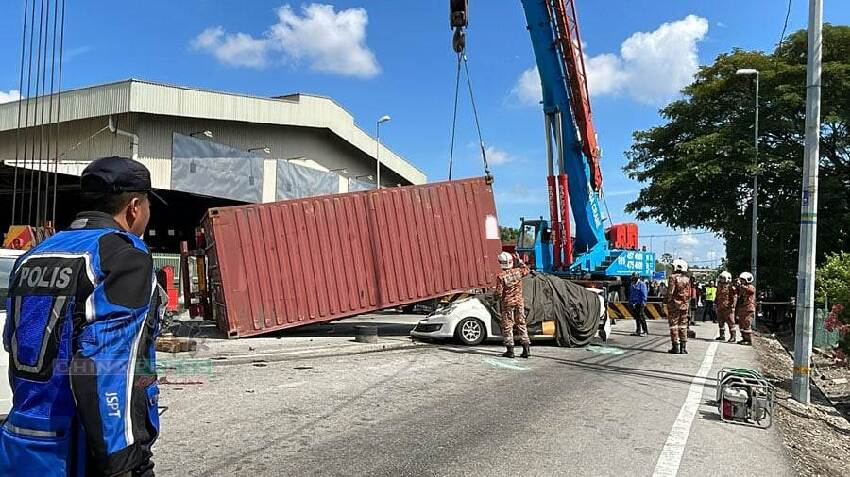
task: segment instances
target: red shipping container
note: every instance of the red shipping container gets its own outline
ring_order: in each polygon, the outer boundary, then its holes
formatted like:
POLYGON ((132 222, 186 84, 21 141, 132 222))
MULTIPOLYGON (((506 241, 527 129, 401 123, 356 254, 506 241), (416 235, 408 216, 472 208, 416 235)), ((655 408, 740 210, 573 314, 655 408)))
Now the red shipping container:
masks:
POLYGON ((330 195, 265 204, 210 209, 204 220, 213 316, 222 332, 231 338, 249 336, 416 302, 475 288, 494 286, 501 246, 492 188, 483 177, 415 186, 330 195))

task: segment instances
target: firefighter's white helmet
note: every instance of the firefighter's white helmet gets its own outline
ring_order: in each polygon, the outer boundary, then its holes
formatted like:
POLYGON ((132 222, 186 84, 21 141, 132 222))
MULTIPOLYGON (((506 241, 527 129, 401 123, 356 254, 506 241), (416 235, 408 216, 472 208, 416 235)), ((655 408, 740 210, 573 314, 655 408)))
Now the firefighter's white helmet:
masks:
POLYGON ((739 276, 740 279, 746 283, 752 283, 754 279, 753 275, 749 272, 742 272, 739 276))
POLYGON ((498 257, 499 264, 502 269, 505 270, 513 268, 513 258, 511 254, 507 252, 501 252, 498 257))
POLYGON ((723 271, 719 276, 721 282, 728 283, 732 282, 732 274, 727 271, 723 271))
POLYGON ((681 259, 675 259, 672 263, 673 269, 674 271, 679 272, 687 272, 688 268, 688 266, 687 262, 681 259))

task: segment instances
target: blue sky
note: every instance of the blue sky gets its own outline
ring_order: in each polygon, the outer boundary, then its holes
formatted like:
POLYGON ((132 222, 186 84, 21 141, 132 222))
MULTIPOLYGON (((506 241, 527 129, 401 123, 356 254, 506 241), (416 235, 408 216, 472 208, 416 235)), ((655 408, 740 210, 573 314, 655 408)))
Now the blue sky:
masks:
MULTIPOLYGON (((320 4, 274 1, 185 1, 108 2, 67 2, 65 89, 133 77, 197 87, 262 95, 308 92, 331 96, 350 111, 363 128, 372 132, 376 118, 388 113, 394 119, 381 130, 387 145, 425 171, 431 180, 446 179, 455 61, 448 24, 448 0, 411 1, 389 0, 330 1, 320 4)), ((615 222, 633 220, 623 212, 623 205, 635 197, 640 186, 624 177, 621 170, 633 131, 659 124, 658 108, 673 97, 698 66, 733 48, 772 50, 779 38, 786 12, 785 0, 579 0, 579 17, 589 62, 594 118, 603 152, 603 170, 608 206, 615 222)), ((471 0, 468 55, 485 137, 492 158, 500 220, 505 225, 517 224, 520 216, 546 215, 545 164, 542 113, 534 101, 533 53, 519 0, 471 0)), ((0 24, 0 100, 18 87, 18 68, 23 0, 6 2, 0 24)), ((468 100, 461 102, 456 150, 455 177, 480 175, 482 169, 468 100)), ((723 244, 709 235, 653 238, 651 248, 698 260, 723 257, 723 244)), ((850 24, 850 1, 826 1, 825 22, 850 24)), ((794 0, 788 32, 805 26, 808 1, 794 0)), ((679 233, 657 224, 641 224, 641 235, 679 233)))

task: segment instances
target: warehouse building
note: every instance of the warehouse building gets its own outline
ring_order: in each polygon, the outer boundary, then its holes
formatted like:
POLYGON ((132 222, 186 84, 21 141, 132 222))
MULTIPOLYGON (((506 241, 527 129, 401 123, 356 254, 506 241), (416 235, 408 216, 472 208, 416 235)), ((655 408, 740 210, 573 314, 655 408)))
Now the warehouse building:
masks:
MULTIPOLYGON (((19 130, 18 102, 0 104, 0 195, 7 206, 0 209, 0 229, 5 230, 12 220, 10 209, 17 161, 18 193, 22 184, 37 184, 35 176, 47 183, 47 171, 58 170, 57 227, 65 227, 73 217, 77 177, 92 158, 123 154, 143 162, 151 172, 153 185, 169 201, 169 207, 155 206, 148 242, 155 248, 173 249, 178 241, 191 235, 207 207, 262 202, 374 188, 380 163, 380 180, 383 187, 426 183, 424 173, 387 148, 354 123, 354 118, 332 99, 315 95, 295 94, 270 98, 195 89, 131 79, 124 81, 65 91, 52 99, 44 97, 22 102, 22 126, 19 130), (56 126, 40 127, 49 121, 52 110, 56 126), (52 157, 61 156, 57 166, 52 157)), ((29 204, 29 197, 17 195, 17 204, 29 204)))

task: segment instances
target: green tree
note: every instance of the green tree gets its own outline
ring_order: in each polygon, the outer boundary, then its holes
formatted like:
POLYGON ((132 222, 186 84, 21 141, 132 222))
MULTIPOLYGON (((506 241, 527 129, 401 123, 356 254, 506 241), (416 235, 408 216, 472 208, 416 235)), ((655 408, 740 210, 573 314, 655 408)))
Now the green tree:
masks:
POLYGON ((838 346, 840 358, 845 359, 850 355, 850 253, 836 253, 828 256, 823 264, 816 271, 816 289, 819 299, 825 299, 832 306, 825 324, 826 329, 830 331, 838 331, 840 336, 838 346))
MULTIPOLYGON (((634 133, 634 143, 626 154, 629 160, 624 169, 629 176, 645 184, 636 200, 625 208, 642 220, 655 220, 677 228, 705 227, 725 239, 729 271, 735 273, 749 269, 752 179, 754 173, 759 173, 759 280, 761 289, 771 288, 781 295, 793 295, 796 284, 805 112, 807 40, 806 31, 797 31, 772 54, 736 49, 718 56, 713 64, 701 68, 692 84, 683 89, 683 98, 671 103, 659 111, 666 122, 662 125, 634 133), (760 72, 759 166, 754 167, 753 123, 754 93, 752 77, 735 75, 738 68, 757 68, 760 72)), ((850 27, 828 25, 824 25, 819 220, 817 252, 819 264, 828 253, 847 249, 850 238, 850 66, 850 27)))
POLYGON ((505 227, 499 226, 500 233, 500 237, 503 244, 516 244, 519 233, 519 230, 514 228, 509 227, 505 227))

